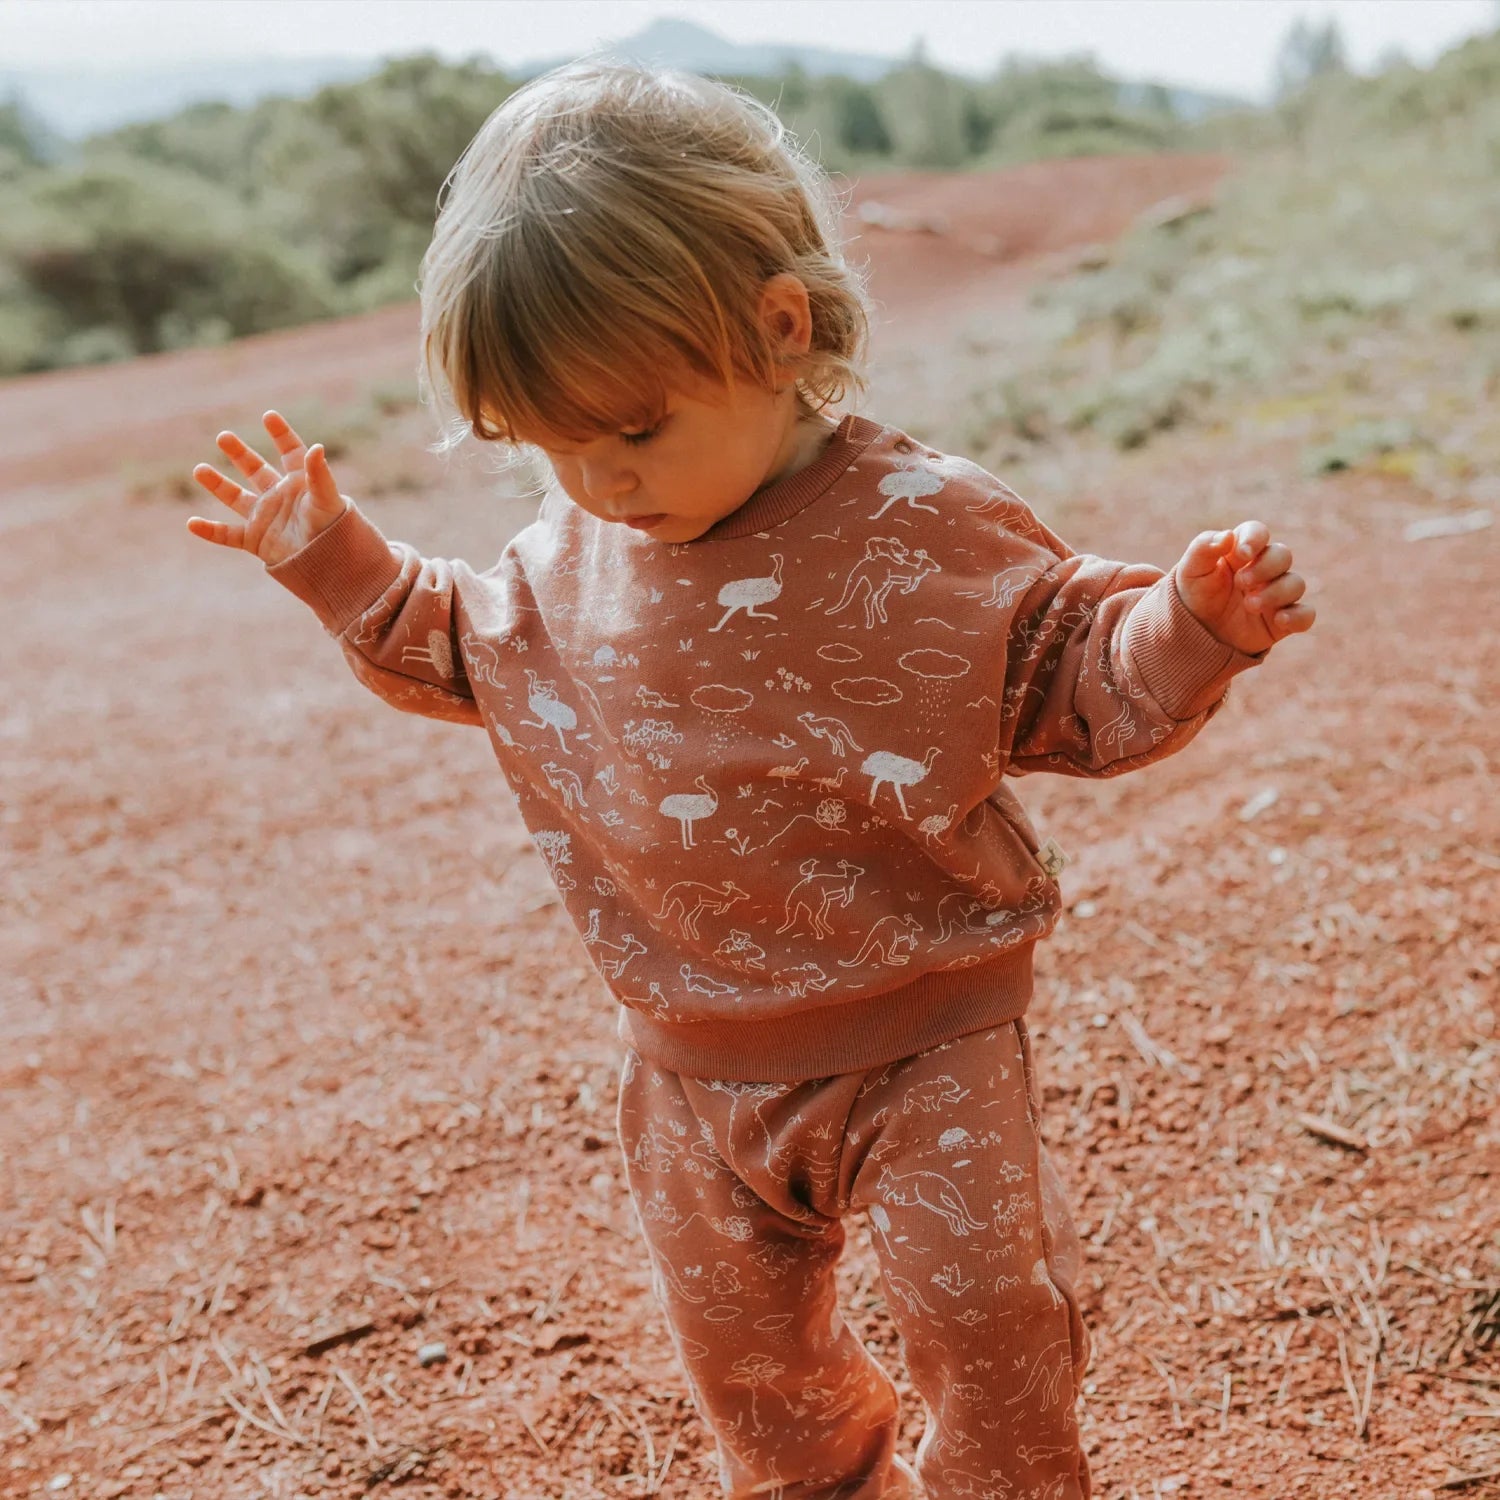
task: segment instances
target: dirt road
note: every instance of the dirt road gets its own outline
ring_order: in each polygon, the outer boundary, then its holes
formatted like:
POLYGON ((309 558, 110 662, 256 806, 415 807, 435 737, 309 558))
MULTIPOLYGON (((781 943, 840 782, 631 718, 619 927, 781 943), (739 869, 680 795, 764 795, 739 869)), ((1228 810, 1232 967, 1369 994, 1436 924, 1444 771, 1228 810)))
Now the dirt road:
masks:
MULTIPOLYGON (((0 704, 5 843, 0 940, 0 1495, 226 1500, 249 1496, 702 1497, 716 1493, 709 1453, 653 1305, 613 1140, 614 1018, 480 734, 394 714, 360 689, 305 610, 246 561, 189 539, 172 482, 226 422, 249 429, 264 404, 343 406, 411 374, 410 307, 214 349, 0 385, 0 559, 11 687, 0 704)), ((1402 527, 1432 504, 1396 477, 1303 480, 1287 442, 1250 425, 1171 438, 1127 459, 1062 454, 1074 487, 1044 514, 1080 549, 1169 565, 1197 528, 1257 516, 1290 538, 1321 606, 1316 632, 1280 647, 1191 748, 1148 774, 1092 784, 1034 777, 1019 787, 1040 827, 1071 853, 1065 919, 1041 960, 1035 1023, 1051 1140, 1084 1233, 1096 1350, 1084 1420, 1101 1496, 1433 1497, 1444 1479, 1500 1470, 1497 1058, 1500 654, 1492 648, 1498 529, 1409 544, 1402 527)), ((941 231, 864 225, 888 362, 871 413, 899 424, 903 403, 941 400, 946 344, 1074 247, 1109 235, 1168 193, 1205 191, 1216 163, 1055 163, 1002 178, 867 184, 858 199, 945 220, 941 231)), ((491 559, 532 508, 477 466, 445 473, 423 449, 422 414, 395 410, 339 470, 384 528, 431 552, 491 559)), ((849 1315, 896 1371, 897 1350, 861 1230, 842 1271, 849 1315)), ((1490 1478, 1445 1493, 1500 1493, 1490 1478)))

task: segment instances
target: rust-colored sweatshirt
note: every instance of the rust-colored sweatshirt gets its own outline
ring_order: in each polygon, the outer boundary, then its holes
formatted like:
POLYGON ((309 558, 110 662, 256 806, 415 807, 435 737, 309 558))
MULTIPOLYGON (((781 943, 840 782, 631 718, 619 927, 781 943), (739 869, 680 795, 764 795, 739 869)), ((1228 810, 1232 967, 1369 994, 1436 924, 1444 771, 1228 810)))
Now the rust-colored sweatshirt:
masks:
POLYGON ((778 1082, 866 1069, 1022 1015, 1030 997, 1032 947, 1057 921, 1057 863, 1003 778, 1037 770, 1107 777, 1180 749, 1219 707, 1231 677, 1258 661, 1218 641, 1183 605, 1170 573, 1073 553, 1002 483, 973 464, 926 449, 900 432, 851 415, 811 466, 761 491, 694 541, 675 545, 592 517, 555 489, 485 573, 387 541, 356 506, 300 552, 269 570, 336 634, 358 678, 396 708, 484 726, 525 821, 596 967, 622 1005, 621 1033, 642 1056, 690 1076, 778 1082))

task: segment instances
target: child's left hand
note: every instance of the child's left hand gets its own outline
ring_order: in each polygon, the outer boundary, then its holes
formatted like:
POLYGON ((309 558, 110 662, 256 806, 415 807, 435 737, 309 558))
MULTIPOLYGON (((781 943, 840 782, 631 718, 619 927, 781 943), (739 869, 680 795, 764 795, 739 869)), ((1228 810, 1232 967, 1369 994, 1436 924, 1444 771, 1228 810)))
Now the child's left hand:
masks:
POLYGON ((1175 569, 1176 584, 1184 604, 1217 639, 1246 654, 1257 655, 1290 634, 1310 630, 1316 616, 1313 606, 1300 602, 1306 586, 1302 577, 1290 571, 1292 555, 1285 543, 1271 543, 1269 529, 1262 523, 1250 520, 1229 531, 1202 532, 1190 544, 1175 569))

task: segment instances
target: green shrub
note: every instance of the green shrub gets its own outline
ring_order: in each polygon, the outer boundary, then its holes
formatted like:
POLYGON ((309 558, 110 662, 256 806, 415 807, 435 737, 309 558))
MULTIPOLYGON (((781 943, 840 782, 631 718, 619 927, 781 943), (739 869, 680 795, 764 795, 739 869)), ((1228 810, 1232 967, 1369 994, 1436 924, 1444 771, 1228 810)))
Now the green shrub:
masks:
POLYGON ((31 191, 24 210, 0 225, 0 262, 35 301, 48 310, 61 338, 74 341, 55 358, 70 363, 79 348, 104 347, 96 330, 113 329, 118 337, 107 346, 143 354, 178 345, 190 327, 239 334, 308 321, 335 310, 331 289, 317 267, 270 236, 233 195, 189 173, 124 156, 47 174, 31 191))

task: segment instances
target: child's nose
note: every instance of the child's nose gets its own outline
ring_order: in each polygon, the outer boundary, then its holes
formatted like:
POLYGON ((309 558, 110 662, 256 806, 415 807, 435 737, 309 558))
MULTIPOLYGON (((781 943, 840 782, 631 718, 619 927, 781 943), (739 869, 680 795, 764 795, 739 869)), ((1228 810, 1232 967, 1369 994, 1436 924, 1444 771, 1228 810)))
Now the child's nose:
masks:
POLYGON ((589 497, 596 502, 608 502, 629 494, 636 486, 636 478, 629 469, 617 464, 599 461, 585 461, 582 467, 582 482, 589 497))

